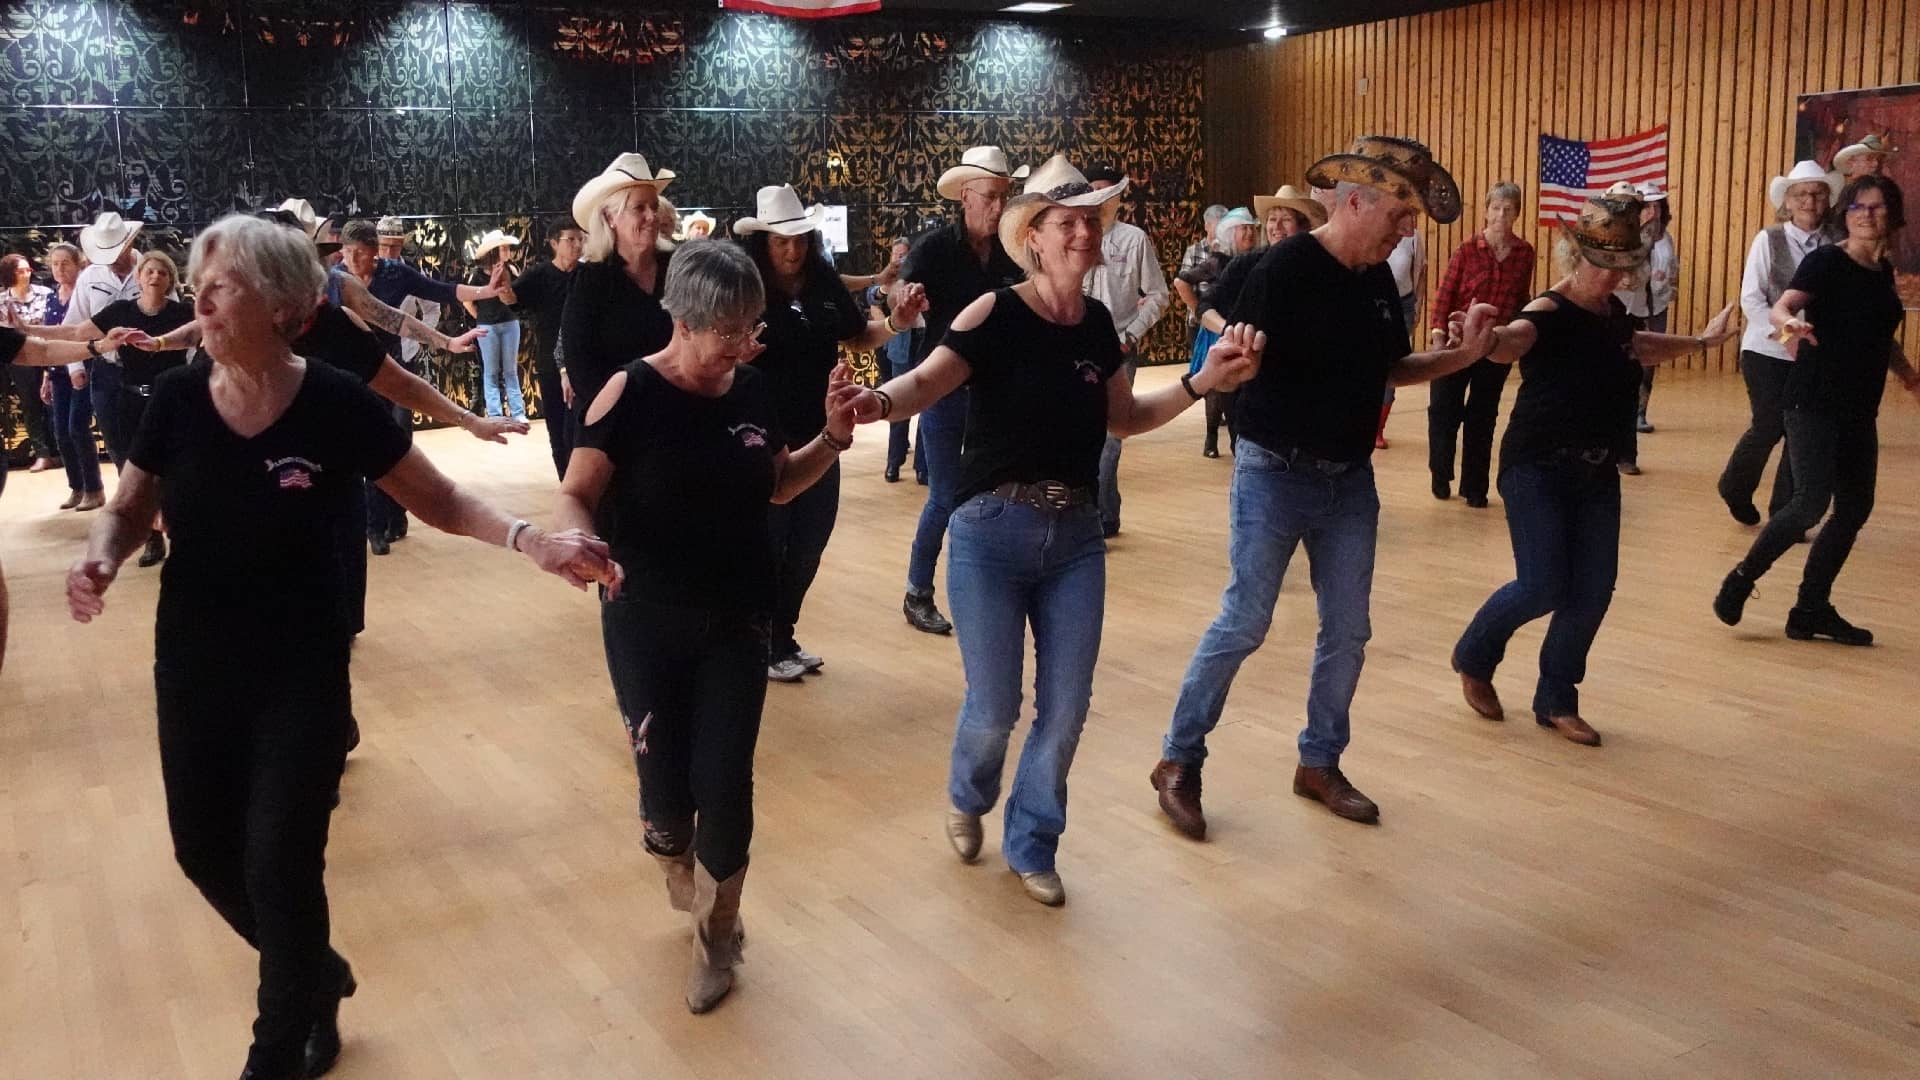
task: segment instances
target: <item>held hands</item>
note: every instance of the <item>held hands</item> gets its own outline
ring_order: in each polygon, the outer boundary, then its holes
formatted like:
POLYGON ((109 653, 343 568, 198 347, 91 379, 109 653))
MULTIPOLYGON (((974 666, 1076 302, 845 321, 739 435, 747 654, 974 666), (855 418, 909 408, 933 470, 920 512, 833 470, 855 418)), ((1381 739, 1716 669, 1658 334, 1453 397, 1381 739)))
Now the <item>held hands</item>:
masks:
POLYGON ((610 596, 617 596, 624 581, 624 570, 610 558, 607 542, 578 529, 549 533, 533 527, 521 535, 520 548, 542 570, 560 577, 574 587, 584 591, 590 584, 597 583, 607 587, 610 596))
POLYGON ((1811 324, 1801 317, 1792 317, 1781 325, 1776 336, 1778 341, 1782 344, 1790 359, 1796 359, 1802 340, 1818 345, 1818 341, 1811 324))
POLYGON ((141 351, 151 352, 159 350, 159 341, 138 328, 123 326, 112 329, 106 335, 103 351, 114 350, 124 346, 130 346, 141 351))
POLYGON ((892 323, 903 332, 909 331, 916 320, 927 310, 929 305, 923 285, 916 282, 910 282, 901 287, 892 299, 892 323))
POLYGON ((852 441, 854 429, 857 422, 857 402, 864 395, 871 396, 866 389, 853 381, 853 374, 849 365, 842 361, 831 371, 826 399, 826 430, 834 439, 848 443, 852 441))
POLYGON ((875 283, 884 286, 892 285, 898 278, 901 270, 901 259, 891 257, 886 265, 875 277, 875 283))
POLYGON ((1257 376, 1268 337, 1250 323, 1231 324, 1208 350, 1200 374, 1207 381, 1207 391, 1235 389, 1257 376))
POLYGON ((447 341, 446 350, 451 353, 466 353, 474 351, 478 339, 487 336, 489 330, 483 326, 477 326, 464 333, 447 341))
POLYGON ((518 420, 508 417, 485 417, 469 412, 461 427, 475 437, 483 441, 501 444, 507 444, 506 434, 524 435, 530 431, 530 426, 526 421, 518 420))
POLYGON ((1717 347, 1733 336, 1735 329, 1732 322, 1735 305, 1730 303, 1725 306, 1713 317, 1702 331, 1700 337, 1703 346, 1709 349, 1717 347))
POLYGON ((67 595, 70 613, 75 621, 86 624, 104 611, 104 594, 117 577, 118 565, 110 561, 81 558, 70 567, 67 577, 67 595))
POLYGON ((1464 312, 1453 313, 1448 320, 1448 349, 1468 354, 1473 361, 1490 355, 1497 344, 1497 330, 1500 324, 1499 311, 1493 305, 1476 301, 1464 312))

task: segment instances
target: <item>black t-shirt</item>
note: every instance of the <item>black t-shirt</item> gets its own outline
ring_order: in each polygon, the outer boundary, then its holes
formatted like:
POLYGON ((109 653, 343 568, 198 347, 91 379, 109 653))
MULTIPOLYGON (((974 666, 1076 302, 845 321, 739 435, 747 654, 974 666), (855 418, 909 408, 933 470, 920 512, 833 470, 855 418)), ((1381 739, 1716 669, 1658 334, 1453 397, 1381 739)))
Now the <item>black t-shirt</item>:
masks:
POLYGON ((364 384, 372 381, 384 365, 387 353, 379 337, 370 330, 361 328, 341 309, 323 300, 305 331, 291 345, 295 354, 321 361, 348 373, 364 384))
POLYGON ((1231 257, 1208 289, 1196 290, 1200 303, 1197 314, 1202 315, 1211 310, 1217 310, 1230 323, 1240 296, 1253 269, 1267 253, 1263 250, 1250 252, 1231 257))
POLYGON ((7 327, 0 327, 0 366, 8 366, 20 352, 27 341, 27 335, 19 330, 7 327))
POLYGON ((1850 418, 1876 416, 1884 391, 1893 340, 1905 317, 1896 289, 1892 265, 1884 259, 1873 269, 1861 265, 1837 245, 1817 248, 1802 260, 1789 287, 1811 294, 1804 314, 1820 343, 1803 341, 1789 370, 1785 406, 1850 418))
POLYGON ((282 415, 257 436, 244 439, 228 427, 215 408, 209 387, 213 364, 204 361, 166 372, 157 383, 129 458, 161 480, 161 504, 173 545, 162 575, 156 622, 157 655, 162 660, 231 659, 233 653, 296 656, 315 647, 343 646, 350 636, 339 599, 351 585, 333 538, 353 508, 352 491, 364 479, 384 477, 408 452, 411 434, 394 423, 388 407, 352 377, 325 364, 308 362, 300 388, 282 415))
POLYGON ((1238 395, 1239 434, 1270 450, 1297 450, 1328 462, 1365 461, 1372 453, 1381 402, 1393 364, 1409 353, 1408 333, 1392 272, 1384 262, 1354 272, 1338 261, 1312 233, 1299 233, 1268 250, 1252 268, 1228 321, 1251 323, 1268 334, 1262 369, 1238 395))
POLYGON ((1523 380, 1515 400, 1501 449, 1501 467, 1545 458, 1560 450, 1584 451, 1604 448, 1623 458, 1633 453, 1634 425, 1642 369, 1631 353, 1636 322, 1616 296, 1608 296, 1609 314, 1600 316, 1551 290, 1543 295, 1559 304, 1554 310, 1522 312, 1516 317, 1534 324, 1537 342, 1519 362, 1523 380))
MULTIPOLYGON (((518 320, 516 314, 506 303, 497 298, 472 301, 477 325, 488 326, 497 325, 518 320)), ((469 272, 466 283, 470 285, 485 287, 491 280, 491 267, 475 267, 469 272)))
POLYGON ((648 294, 635 283, 615 256, 606 261, 582 264, 576 269, 562 318, 561 347, 578 414, 583 416, 611 375, 633 361, 663 349, 673 336, 673 318, 658 304, 668 271, 670 252, 655 253, 658 264, 654 291, 648 294))
POLYGON ((835 274, 809 274, 801 295, 781 305, 772 295, 762 319, 768 324, 761 340, 767 348, 752 361, 754 367, 770 376, 782 428, 789 441, 789 449, 797 449, 812 439, 826 424, 825 397, 831 371, 838 361, 838 343, 861 335, 867 326, 867 316, 835 274))
POLYGON ((622 395, 605 416, 583 426, 579 445, 606 452, 615 471, 600 504, 595 526, 626 573, 625 591, 650 602, 697 609, 765 613, 771 608, 775 576, 768 536, 768 509, 774 483, 774 461, 784 443, 769 379, 749 367, 737 367, 731 389, 718 399, 680 390, 644 360, 626 365, 627 379, 622 395))
POLYGON ((1073 487, 1097 486, 1099 461, 1107 433, 1107 379, 1123 366, 1119 340, 1109 311, 1098 300, 1087 298, 1084 318, 1072 327, 1047 322, 1011 288, 995 291, 995 306, 982 325, 970 330, 949 330, 944 343, 967 361, 971 371, 966 433, 961 456, 957 503, 1009 481, 1029 483, 1053 479, 1073 487))
POLYGON ((562 271, 551 262, 544 262, 530 269, 515 281, 516 310, 533 316, 536 341, 536 367, 540 372, 550 372, 556 369, 555 352, 559 340, 566 302, 579 264, 574 269, 562 271))
POLYGON ((983 294, 1020 283, 1026 275, 1004 250, 996 234, 989 242, 989 257, 984 265, 976 256, 965 231, 964 220, 957 220, 931 229, 915 240, 901 268, 902 280, 923 284, 928 302, 921 347, 913 358, 916 364, 941 343, 954 319, 970 304, 983 294))
MULTIPOLYGON (((167 299, 158 313, 150 314, 142 310, 136 300, 120 300, 106 306, 91 317, 92 324, 103 333, 122 327, 137 328, 155 339, 194 320, 193 306, 179 300, 167 299)), ((123 383, 133 386, 150 386, 163 371, 185 365, 188 352, 184 349, 147 352, 132 348, 120 348, 116 354, 124 371, 123 383)))

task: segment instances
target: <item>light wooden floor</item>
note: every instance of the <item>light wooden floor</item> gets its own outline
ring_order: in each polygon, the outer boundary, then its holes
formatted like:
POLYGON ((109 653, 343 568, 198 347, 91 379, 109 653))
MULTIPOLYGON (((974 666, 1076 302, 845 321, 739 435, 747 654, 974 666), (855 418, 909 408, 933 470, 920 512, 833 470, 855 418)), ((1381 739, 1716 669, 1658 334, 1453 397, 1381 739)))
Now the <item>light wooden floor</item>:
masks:
MULTIPOLYGON (((1911 569, 1920 523, 1920 409, 1888 393, 1878 507, 1839 586, 1841 609, 1882 637, 1871 651, 1788 642, 1779 633, 1805 548, 1788 556, 1735 632, 1710 616, 1713 589, 1752 535, 1727 519, 1710 486, 1745 412, 1737 379, 1663 372, 1641 478, 1628 481, 1622 577, 1583 697, 1608 746, 1583 750, 1522 722, 1479 722, 1459 702, 1447 650, 1478 602, 1512 571, 1503 517, 1426 495, 1423 390, 1404 391, 1379 468, 1384 504, 1371 655, 1356 707, 1348 771, 1385 809, 1380 829, 1345 824, 1288 792, 1315 622, 1303 568, 1285 588, 1270 642, 1242 671, 1206 775, 1211 842, 1182 841, 1161 820, 1147 782, 1181 671, 1223 585, 1226 461, 1199 457, 1200 410, 1129 444, 1123 468, 1127 531, 1112 547, 1106 641, 1060 861, 1071 899, 1061 911, 1032 904, 997 859, 997 815, 980 865, 958 865, 939 834, 948 736, 962 685, 955 643, 911 632, 897 611, 919 488, 881 483, 879 431, 850 453, 840 523, 800 636, 829 662, 822 677, 771 689, 759 759, 758 834, 745 905, 753 937, 735 996, 711 1017, 689 1017, 679 997, 689 936, 639 849, 631 769, 606 683, 593 604, 500 551, 420 531, 374 565, 369 624, 354 661, 364 745, 352 760, 329 854, 337 942, 359 971, 339 1077, 1726 1077, 1920 1076, 1920 592, 1911 569)), ((247 1040, 254 961, 178 874, 169 854, 152 732, 149 639, 156 574, 128 567, 104 621, 82 628, 65 619, 57 590, 87 519, 55 512, 57 478, 15 474, 0 519, 16 623, 0 708, 0 1078, 218 1077, 235 1074, 247 1040)), ((420 441, 446 469, 508 508, 543 516, 553 484, 539 431, 505 450, 439 431, 420 441)), ((1529 700, 1537 625, 1518 639, 1500 682, 1510 704, 1529 700)))

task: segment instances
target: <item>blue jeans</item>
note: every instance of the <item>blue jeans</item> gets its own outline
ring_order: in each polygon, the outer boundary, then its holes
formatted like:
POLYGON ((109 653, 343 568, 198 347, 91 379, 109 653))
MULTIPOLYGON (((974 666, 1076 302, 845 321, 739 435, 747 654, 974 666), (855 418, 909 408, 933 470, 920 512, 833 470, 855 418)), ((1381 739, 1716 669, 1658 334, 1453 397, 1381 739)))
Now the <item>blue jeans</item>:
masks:
POLYGON ((1611 461, 1596 466, 1574 458, 1512 465, 1502 470, 1497 484, 1506 512, 1518 577, 1490 595, 1454 647, 1453 664, 1461 673, 1491 681, 1512 635, 1524 624, 1551 612, 1552 616, 1541 649, 1533 709, 1540 715, 1579 715, 1578 686, 1585 676, 1588 654, 1609 606, 1617 576, 1621 513, 1619 475, 1611 461))
POLYGON ((518 320, 487 325, 488 333, 477 341, 482 360, 482 388, 486 415, 496 417, 502 416, 501 385, 505 385, 507 413, 515 419, 525 420, 526 412, 521 389, 518 365, 521 325, 518 320))
POLYGON ((123 369, 118 365, 102 359, 89 359, 85 365, 89 383, 87 388, 102 437, 110 458, 117 469, 125 467, 125 456, 121 446, 131 441, 131 433, 127 433, 124 440, 120 429, 118 404, 123 382, 123 369))
MULTIPOLYGON (((918 365, 905 359, 907 350, 899 346, 911 345, 912 335, 901 335, 889 342, 879 354, 883 378, 890 379, 901 375, 918 365)), ((909 440, 909 420, 890 422, 888 449, 886 464, 889 469, 898 469, 906 463, 909 440)), ((924 445, 918 440, 913 441, 913 467, 917 476, 926 476, 927 470, 924 445)))
POLYGON ((963 388, 953 392, 920 413, 918 427, 920 447, 925 453, 929 483, 927 496, 912 544, 908 576, 908 591, 918 595, 929 596, 933 593, 934 574, 957 492, 961 446, 966 424, 969 391, 963 388))
POLYGON ((1163 749, 1165 760, 1196 765, 1206 758, 1205 738, 1217 726, 1238 667, 1264 642, 1285 572, 1296 546, 1305 542, 1320 621, 1307 700, 1307 724, 1298 739, 1300 763, 1311 768, 1336 765, 1349 741, 1349 713, 1371 632, 1369 609, 1380 506, 1370 463, 1360 461, 1335 477, 1300 467, 1243 436, 1239 439, 1230 498, 1229 580, 1219 614, 1200 640, 1183 680, 1163 749))
POLYGON ((1105 548, 1097 513, 1090 505, 1054 513, 982 493, 955 510, 951 518, 952 548, 948 573, 949 598, 967 682, 952 751, 949 792, 954 808, 978 816, 996 805, 1011 732, 1020 715, 1027 625, 1034 634, 1036 714, 1019 761, 1004 817, 1003 853, 1010 867, 1022 873, 1053 870, 1059 838, 1066 826, 1067 777, 1088 711, 1104 613, 1105 548))
POLYGON ((54 398, 49 417, 53 440, 64 465, 70 490, 92 493, 103 491, 102 477, 92 430, 93 414, 90 388, 74 388, 64 366, 49 369, 54 398))

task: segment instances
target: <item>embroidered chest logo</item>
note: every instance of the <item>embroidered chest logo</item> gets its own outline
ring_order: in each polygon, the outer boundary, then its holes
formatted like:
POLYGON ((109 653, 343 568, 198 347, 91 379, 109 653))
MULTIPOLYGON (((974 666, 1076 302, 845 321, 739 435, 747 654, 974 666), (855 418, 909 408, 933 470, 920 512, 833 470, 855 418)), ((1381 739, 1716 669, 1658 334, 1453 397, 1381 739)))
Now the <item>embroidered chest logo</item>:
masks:
POLYGON ((1100 382, 1100 372, 1098 366, 1089 360, 1079 359, 1074 361, 1074 367, 1084 382, 1096 385, 1100 382))
POLYGON ((1392 321, 1393 315, 1393 306, 1386 300, 1375 298, 1374 302, 1381 318, 1384 321, 1392 321))
POLYGON ((744 423, 728 427, 729 433, 738 437, 743 447, 750 448, 758 448, 767 446, 765 429, 751 423, 744 423))
POLYGON ((293 456, 266 460, 266 471, 274 476, 277 487, 282 490, 307 490, 313 488, 314 474, 324 472, 323 467, 302 457, 293 456))

